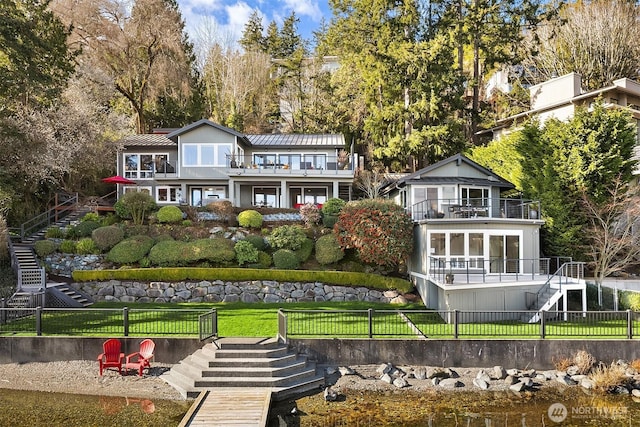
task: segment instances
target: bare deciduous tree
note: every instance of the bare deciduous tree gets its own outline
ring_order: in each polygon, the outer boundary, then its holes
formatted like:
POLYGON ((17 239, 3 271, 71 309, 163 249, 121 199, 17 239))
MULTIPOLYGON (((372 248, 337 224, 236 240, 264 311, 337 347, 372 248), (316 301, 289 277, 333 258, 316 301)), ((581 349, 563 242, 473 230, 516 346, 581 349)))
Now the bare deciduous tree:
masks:
POLYGON ((535 34, 530 34, 527 39, 528 51, 533 52, 524 62, 526 69, 535 70, 535 75, 529 76, 533 84, 572 72, 578 72, 582 77, 582 82, 586 89, 597 89, 610 84, 613 80, 624 77, 637 79, 640 59, 640 47, 637 42, 640 37, 640 8, 636 3, 623 0, 598 0, 590 2, 579 2, 566 4, 560 13, 560 19, 553 22, 547 22, 539 27, 535 34))
POLYGON ((386 182, 384 174, 375 169, 373 170, 364 170, 359 172, 355 180, 356 188, 363 192, 366 198, 371 199, 375 199, 379 197, 380 193, 386 182))
POLYGON ((640 188, 631 186, 618 179, 612 185, 609 190, 610 196, 608 201, 601 205, 597 204, 584 192, 582 202, 590 226, 584 231, 588 233, 590 244, 588 252, 592 259, 590 264, 593 268, 593 274, 599 290, 599 305, 602 305, 600 288, 604 278, 610 275, 624 270, 640 261, 640 188))

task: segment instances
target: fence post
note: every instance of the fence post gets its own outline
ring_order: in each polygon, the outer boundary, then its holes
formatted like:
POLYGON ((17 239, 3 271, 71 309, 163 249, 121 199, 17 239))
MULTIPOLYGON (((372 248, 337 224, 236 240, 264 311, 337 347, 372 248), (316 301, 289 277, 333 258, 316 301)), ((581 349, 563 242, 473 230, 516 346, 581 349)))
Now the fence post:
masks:
POLYGON ((545 339, 546 335, 545 312, 546 313, 545 311, 541 311, 539 312, 540 316, 540 335, 541 339, 545 339))
POLYGON ((627 312, 627 338, 629 339, 633 339, 633 314, 632 310, 628 309, 627 312))
POLYGON ((7 315, 5 308, 7 307, 6 299, 5 298, 1 298, 3 299, 0 299, 0 309, 3 309, 1 310, 0 311, 0 323, 6 323, 6 319, 7 315))
POLYGON ((42 307, 38 306, 36 309, 36 335, 41 337, 42 333, 42 326, 41 324, 42 320, 41 316, 42 312, 42 307))
POLYGON ((124 335, 125 337, 129 335, 129 311, 128 307, 124 307, 123 310, 123 319, 124 335))
POLYGON ((373 314, 374 310, 370 308, 368 310, 368 328, 369 338, 373 338, 373 314))
POLYGON ((459 328, 458 330, 459 322, 459 312, 456 308, 456 310, 454 310, 454 339, 458 339, 459 335, 459 328))

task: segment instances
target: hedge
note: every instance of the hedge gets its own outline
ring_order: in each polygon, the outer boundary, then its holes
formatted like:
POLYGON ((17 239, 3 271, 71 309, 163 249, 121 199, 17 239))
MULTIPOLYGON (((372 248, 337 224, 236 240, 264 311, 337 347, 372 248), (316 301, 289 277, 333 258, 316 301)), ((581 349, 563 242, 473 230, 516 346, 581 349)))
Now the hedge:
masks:
POLYGON ((201 268, 177 267, 171 268, 100 270, 75 270, 72 274, 73 280, 77 282, 123 280, 162 281, 161 282, 213 280, 234 281, 271 280, 281 282, 319 282, 327 284, 355 287, 364 287, 382 290, 395 289, 401 292, 410 292, 413 288, 411 282, 403 279, 366 273, 334 271, 292 270, 233 268, 201 268))

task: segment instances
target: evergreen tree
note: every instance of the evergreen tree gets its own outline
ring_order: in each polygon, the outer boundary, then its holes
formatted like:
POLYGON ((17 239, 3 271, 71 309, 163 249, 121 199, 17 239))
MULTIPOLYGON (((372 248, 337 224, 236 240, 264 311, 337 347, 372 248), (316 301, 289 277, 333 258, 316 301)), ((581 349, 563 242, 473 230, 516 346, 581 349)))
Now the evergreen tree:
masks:
POLYGON ((264 29, 261 17, 258 10, 254 10, 245 25, 242 36, 239 41, 239 43, 247 52, 252 51, 265 52, 265 44, 264 29))

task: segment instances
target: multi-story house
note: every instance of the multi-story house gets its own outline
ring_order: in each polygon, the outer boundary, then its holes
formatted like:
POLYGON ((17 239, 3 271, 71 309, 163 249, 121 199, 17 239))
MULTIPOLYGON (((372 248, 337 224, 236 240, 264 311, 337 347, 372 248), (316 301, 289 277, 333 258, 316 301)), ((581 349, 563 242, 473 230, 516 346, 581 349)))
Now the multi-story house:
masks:
POLYGON ((152 195, 159 205, 184 204, 196 206, 205 205, 211 201, 225 199, 240 207, 271 207, 292 208, 307 203, 322 205, 328 198, 337 197, 350 200, 357 158, 345 143, 343 135, 325 134, 281 134, 247 135, 206 120, 201 120, 182 128, 126 137, 123 141, 123 149, 118 155, 117 166, 118 174, 136 183, 119 187, 119 194, 129 191, 145 191, 152 195))
POLYGON ((582 276, 582 264, 540 257, 539 231, 544 222, 541 218, 539 203, 516 196, 504 197, 513 191, 513 185, 496 174, 459 154, 403 177, 386 187, 385 194, 405 208, 414 220, 414 250, 408 266, 409 273, 427 308, 443 310, 548 310, 560 303, 567 309, 567 292, 579 290, 582 294, 583 309, 586 309, 586 285, 582 276))

